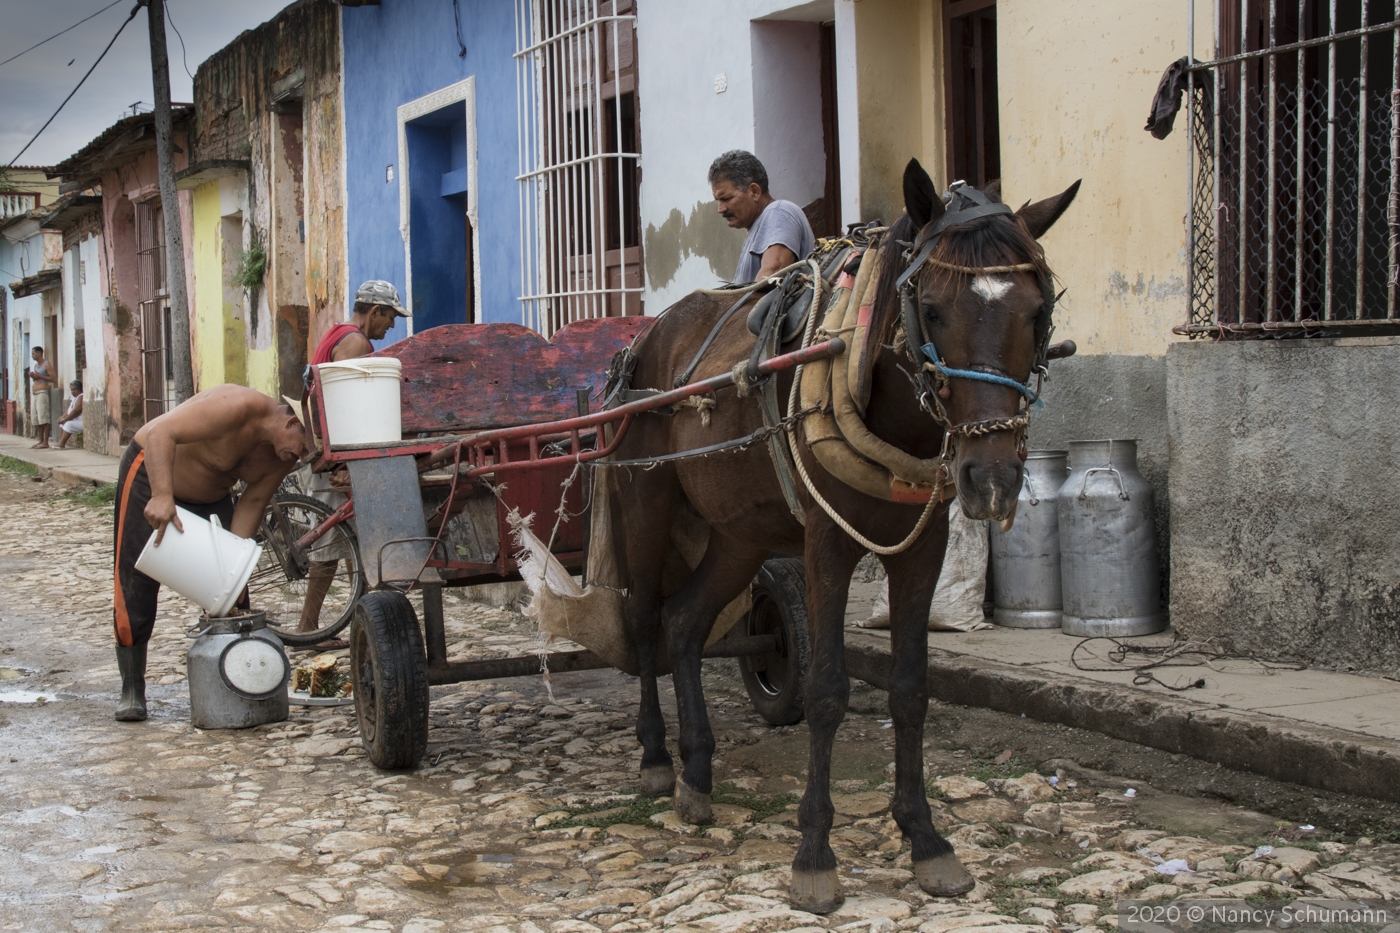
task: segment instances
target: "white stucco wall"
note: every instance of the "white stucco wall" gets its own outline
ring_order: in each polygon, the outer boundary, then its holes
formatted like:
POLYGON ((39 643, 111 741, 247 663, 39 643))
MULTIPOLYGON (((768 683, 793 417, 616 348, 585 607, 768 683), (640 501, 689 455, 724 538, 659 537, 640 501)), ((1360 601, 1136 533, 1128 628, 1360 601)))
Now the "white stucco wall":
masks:
MULTIPOLYGON (((773 159, 782 143, 773 133, 755 135, 756 120, 774 120, 776 100, 756 100, 756 90, 771 89, 781 82, 780 62, 803 61, 801 32, 768 22, 751 29, 754 19, 789 20, 812 24, 833 18, 835 7, 850 0, 795 4, 789 0, 714 0, 708 3, 639 3, 637 24, 642 168, 641 207, 646 277, 645 307, 649 314, 657 313, 698 287, 712 287, 732 275, 745 232, 728 229, 715 210, 706 176, 711 161, 724 150, 765 148, 773 159), (714 79, 723 73, 726 89, 717 94, 714 79), (780 64, 765 59, 771 51, 780 64), (755 67, 755 48, 762 64, 755 67)), ((803 143, 769 167, 773 194, 804 203, 821 193, 804 197, 814 175, 812 159, 817 159, 817 178, 825 171, 821 158, 820 97, 815 99, 816 125, 803 130, 803 143), (809 137, 815 138, 814 156, 796 153, 811 145, 809 137)), ((809 25, 813 56, 816 42, 815 26, 809 25)), ((807 96, 820 94, 814 85, 807 96)))
POLYGON ((103 297, 99 267, 100 257, 100 240, 96 234, 85 237, 64 252, 62 311, 60 318, 60 345, 65 399, 67 390, 66 383, 77 377, 83 382, 85 395, 89 399, 103 399, 105 380, 105 360, 101 327, 103 320, 103 297), (80 371, 76 361, 79 336, 83 342, 85 365, 80 371))

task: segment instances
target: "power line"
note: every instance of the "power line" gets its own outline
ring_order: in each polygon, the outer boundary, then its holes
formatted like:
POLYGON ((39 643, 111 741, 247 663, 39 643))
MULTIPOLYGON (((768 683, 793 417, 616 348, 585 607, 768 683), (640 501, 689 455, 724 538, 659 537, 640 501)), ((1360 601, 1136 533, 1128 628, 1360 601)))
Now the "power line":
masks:
POLYGON ((13 166, 24 153, 52 122, 77 92, 102 60, 125 28, 133 19, 144 4, 144 0, 138 0, 128 17, 121 25, 97 59, 74 88, 28 143, 10 161, 6 167, 13 166))
POLYGON ((187 59, 187 53, 183 37, 178 28, 173 22, 173 18, 170 17, 170 4, 166 1, 165 8, 165 19, 176 33, 182 48, 182 61, 184 69, 193 82, 194 77, 189 69, 187 59))
POLYGON ((66 33, 92 19, 121 2, 121 0, 112 0, 114 1, 69 27, 51 36, 0 62, 0 66, 7 64, 50 41, 66 33))

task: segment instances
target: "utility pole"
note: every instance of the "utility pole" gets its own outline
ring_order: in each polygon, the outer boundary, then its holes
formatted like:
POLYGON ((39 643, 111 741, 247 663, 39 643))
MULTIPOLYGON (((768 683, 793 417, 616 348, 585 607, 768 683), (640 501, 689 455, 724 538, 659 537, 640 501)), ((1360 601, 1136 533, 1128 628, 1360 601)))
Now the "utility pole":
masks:
POLYGON ((170 85, 163 0, 140 0, 147 7, 154 96, 154 119, 160 193, 165 227, 166 274, 171 316, 170 346, 166 348, 173 370, 176 405, 194 395, 192 369, 189 312, 180 212, 176 196, 170 85))

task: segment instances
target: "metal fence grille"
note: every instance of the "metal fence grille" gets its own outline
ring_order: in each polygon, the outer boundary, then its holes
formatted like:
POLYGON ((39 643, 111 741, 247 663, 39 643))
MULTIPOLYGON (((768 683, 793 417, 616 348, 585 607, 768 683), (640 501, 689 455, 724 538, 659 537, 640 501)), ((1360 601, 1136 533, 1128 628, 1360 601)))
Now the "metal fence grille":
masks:
POLYGON ((1393 0, 1216 0, 1217 58, 1191 67, 1187 116, 1191 146, 1188 224, 1189 320, 1174 331, 1194 337, 1251 337, 1352 332, 1400 332, 1396 303, 1397 234, 1400 230, 1400 26, 1393 0))
POLYGON ((522 323, 548 335, 571 320, 641 312, 642 277, 639 203, 639 148, 634 0, 516 0, 517 70, 518 99, 522 323))

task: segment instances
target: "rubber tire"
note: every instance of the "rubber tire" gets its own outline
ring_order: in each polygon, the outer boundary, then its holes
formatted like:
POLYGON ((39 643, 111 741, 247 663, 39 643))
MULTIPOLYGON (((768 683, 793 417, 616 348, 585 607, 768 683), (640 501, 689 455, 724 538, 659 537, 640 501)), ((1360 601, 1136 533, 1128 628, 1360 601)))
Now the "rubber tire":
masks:
POLYGON ((767 670, 758 670, 754 659, 741 657, 738 661, 741 676, 754 709, 774 727, 799 723, 804 717, 805 686, 810 665, 810 649, 803 561, 797 558, 771 558, 764 563, 752 586, 753 605, 745 621, 747 635, 756 635, 776 632, 780 639, 780 651, 762 657, 767 670))
POLYGON ((379 769, 390 770, 416 767, 426 753, 429 715, 429 689, 423 640, 412 604, 402 593, 378 591, 365 595, 356 606, 350 627, 350 656, 356 715, 362 742, 371 762, 379 769))

